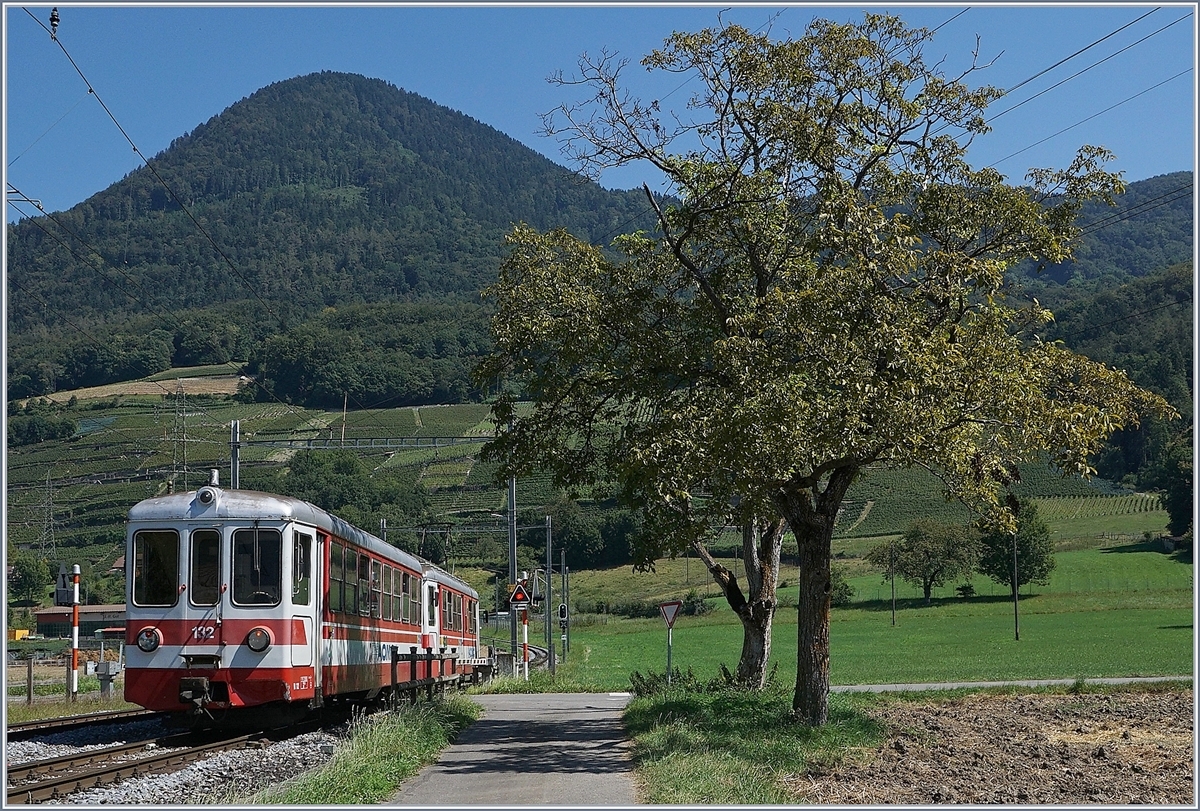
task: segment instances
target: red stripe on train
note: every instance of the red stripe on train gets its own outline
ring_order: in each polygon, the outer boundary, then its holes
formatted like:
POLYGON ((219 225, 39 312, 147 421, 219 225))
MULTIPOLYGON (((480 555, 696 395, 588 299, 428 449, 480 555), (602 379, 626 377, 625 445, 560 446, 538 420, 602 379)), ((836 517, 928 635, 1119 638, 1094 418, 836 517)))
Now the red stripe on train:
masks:
POLYGON ((138 633, 145 628, 156 628, 162 636, 162 645, 167 646, 210 646, 214 644, 241 644, 252 629, 259 627, 268 628, 277 645, 307 645, 309 641, 302 620, 298 618, 264 618, 254 619, 226 618, 220 624, 214 620, 144 619, 130 618, 126 625, 126 644, 136 645, 138 633))

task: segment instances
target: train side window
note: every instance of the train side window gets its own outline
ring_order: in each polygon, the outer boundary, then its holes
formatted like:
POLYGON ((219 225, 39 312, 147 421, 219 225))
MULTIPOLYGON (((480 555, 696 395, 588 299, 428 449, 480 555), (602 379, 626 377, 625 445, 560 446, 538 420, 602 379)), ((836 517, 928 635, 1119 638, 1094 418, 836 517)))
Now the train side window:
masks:
POLYGON ((419 624, 421 615, 420 599, 420 585, 417 577, 411 576, 411 584, 409 608, 409 620, 411 624, 415 625, 419 624))
POLYGON ((358 583, 357 574, 358 558, 357 554, 353 549, 347 548, 345 553, 343 610, 347 613, 356 613, 358 609, 358 583))
POLYGON ((391 620, 391 598, 392 568, 385 564, 382 567, 382 585, 380 603, 381 618, 387 620, 391 620))
POLYGON ((329 591, 329 611, 342 611, 342 604, 343 554, 344 549, 341 545, 330 543, 329 591))
POLYGON ((432 626, 436 626, 438 617, 438 591, 436 585, 430 584, 428 587, 428 611, 427 613, 428 625, 432 626))
POLYGON ((296 605, 306 605, 310 604, 311 578, 311 558, 310 553, 313 537, 308 534, 298 532, 294 534, 292 602, 296 605))
POLYGON ((219 593, 220 561, 220 532, 214 529, 201 529, 192 532, 190 540, 189 597, 191 604, 198 606, 212 606, 217 604, 219 593))
POLYGON ((381 564, 378 560, 371 560, 370 565, 370 592, 369 615, 376 618, 381 618, 382 589, 381 564))
POLYGON ((179 592, 178 583, 179 561, 179 534, 173 530, 144 530, 135 533, 134 542, 133 603, 142 606, 173 606, 177 603, 179 592))
POLYGON ((477 627, 476 618, 477 620, 476 604, 474 600, 467 600, 467 617, 468 633, 473 636, 477 633, 477 627))
POLYGON ((275 605, 280 602, 282 575, 282 534, 279 530, 257 528, 234 531, 234 571, 233 600, 236 605, 275 605))
POLYGON ((358 613, 364 616, 371 616, 371 586, 370 571, 372 560, 365 554, 360 554, 358 565, 358 577, 359 581, 358 588, 358 613))
POLYGON ((393 585, 394 587, 392 599, 392 619, 400 622, 403 618, 403 610, 406 603, 406 595, 402 595, 402 574, 401 570, 397 569, 393 571, 394 578, 393 585))
POLYGON ((411 606, 412 600, 412 580, 411 576, 408 572, 404 572, 402 576, 402 592, 401 597, 402 621, 408 624, 413 623, 411 606))

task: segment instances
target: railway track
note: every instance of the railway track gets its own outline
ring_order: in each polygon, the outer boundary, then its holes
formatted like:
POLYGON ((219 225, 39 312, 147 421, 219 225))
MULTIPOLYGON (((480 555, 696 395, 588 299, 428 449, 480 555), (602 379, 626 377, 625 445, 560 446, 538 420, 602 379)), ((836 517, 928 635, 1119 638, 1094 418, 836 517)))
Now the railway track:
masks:
POLYGON ((45 733, 101 724, 140 720, 156 717, 161 714, 147 710, 124 710, 38 720, 7 725, 7 740, 23 740, 45 733))
POLYGON ((183 733, 157 739, 87 751, 64 757, 20 764, 7 768, 6 799, 9 804, 31 804, 64 797, 74 792, 102 786, 127 778, 172 772, 222 751, 266 746, 271 742, 309 731, 319 725, 310 723, 287 728, 206 740, 198 743, 194 733, 183 733))

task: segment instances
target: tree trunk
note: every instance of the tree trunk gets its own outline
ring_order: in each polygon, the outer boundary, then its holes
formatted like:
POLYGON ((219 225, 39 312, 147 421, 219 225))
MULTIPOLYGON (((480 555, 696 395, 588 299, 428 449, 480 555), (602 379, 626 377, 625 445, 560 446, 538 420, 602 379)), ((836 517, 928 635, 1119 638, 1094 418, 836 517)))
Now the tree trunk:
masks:
POLYGON ((923 584, 924 596, 924 605, 928 608, 931 604, 931 594, 932 584, 927 581, 923 584))
POLYGON ((737 685, 752 689, 762 689, 766 682, 767 665, 771 651, 772 637, 772 622, 776 607, 774 599, 748 602, 737 612, 743 627, 743 645, 736 673, 737 685))
POLYGON ((776 597, 779 567, 785 523, 781 519, 761 527, 752 518, 745 526, 743 532, 743 558, 749 596, 742 592, 735 574, 714 559, 706 547, 697 542, 692 547, 712 574, 730 606, 743 624, 743 645, 735 676, 738 685, 751 689, 761 689, 766 683, 767 665, 771 650, 772 621, 777 606, 776 597))
POLYGON ((830 570, 832 526, 826 532, 822 527, 807 533, 796 533, 799 550, 800 572, 799 576, 797 670, 792 712, 796 719, 810 726, 820 726, 828 721, 829 663, 829 619, 831 584, 830 570))
POLYGON ((810 726, 823 726, 828 720, 829 669, 829 616, 831 593, 831 541, 838 511, 847 489, 858 473, 857 465, 848 464, 833 469, 823 490, 818 481, 810 478, 789 481, 776 492, 775 501, 797 540, 800 566, 799 580, 797 670, 792 712, 793 718, 810 726))

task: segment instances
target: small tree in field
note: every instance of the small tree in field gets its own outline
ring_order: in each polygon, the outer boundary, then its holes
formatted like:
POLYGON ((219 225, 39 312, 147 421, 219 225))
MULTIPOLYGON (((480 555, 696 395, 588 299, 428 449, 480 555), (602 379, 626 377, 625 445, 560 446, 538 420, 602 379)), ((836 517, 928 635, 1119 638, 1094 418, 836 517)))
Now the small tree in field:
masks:
POLYGON ((974 570, 978 556, 977 533, 967 526, 942 523, 929 518, 921 518, 912 522, 898 541, 875 546, 867 554, 868 562, 887 573, 893 572, 923 590, 925 606, 931 605, 931 589, 945 585, 949 581, 974 570))
POLYGON ((1105 437, 1147 412, 1170 413, 1166 402, 1133 386, 1126 376, 1037 337, 1052 315, 1037 303, 1008 299, 1005 271, 1025 259, 1057 262, 1069 257, 1075 214, 1086 199, 1110 200, 1123 184, 1103 167, 1107 151, 1085 146, 1064 171, 1031 170, 1019 187, 992 169, 973 170, 964 159, 971 138, 988 131, 983 112, 1001 91, 944 75, 921 55, 933 32, 909 28, 896 17, 868 14, 860 24, 815 20, 799 39, 778 41, 734 25, 674 35, 643 61, 647 68, 688 76, 695 92, 682 111, 629 97, 619 77, 623 64, 605 55, 581 60, 579 84, 593 95, 581 105, 561 107, 547 123, 586 173, 643 160, 663 171, 677 205, 646 194, 658 217, 658 232, 621 236, 610 255, 565 232, 516 227, 495 286, 494 352, 480 367, 478 379, 516 384, 492 406, 500 431, 488 451, 508 475, 548 469, 565 487, 615 479, 624 501, 646 517, 641 563, 691 547, 704 560, 744 628, 738 680, 760 687, 765 678, 783 534, 794 534, 799 558, 797 669, 792 713, 805 724, 822 725, 828 718, 831 545, 836 519, 848 488, 867 467, 926 467, 939 476, 950 494, 999 526, 1013 523, 1001 499, 1020 461, 1046 454, 1065 472, 1083 473, 1105 437), (707 542, 727 523, 742 526, 747 590, 706 551, 707 542), (517 409, 518 392, 534 403, 517 409))
POLYGON ((22 602, 37 605, 44 596, 47 587, 54 579, 47 561, 31 552, 21 550, 11 560, 13 571, 8 581, 10 594, 22 602))
POLYGON ((1055 565, 1054 550, 1048 526, 1038 513, 1037 505, 1033 501, 1021 500, 1017 509, 1015 533, 1017 577, 1014 581, 1014 532, 994 530, 984 534, 980 541, 980 554, 977 570, 1001 585, 1007 585, 1014 598, 1020 586, 1030 583, 1046 584, 1055 565))

